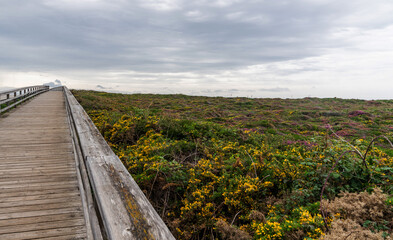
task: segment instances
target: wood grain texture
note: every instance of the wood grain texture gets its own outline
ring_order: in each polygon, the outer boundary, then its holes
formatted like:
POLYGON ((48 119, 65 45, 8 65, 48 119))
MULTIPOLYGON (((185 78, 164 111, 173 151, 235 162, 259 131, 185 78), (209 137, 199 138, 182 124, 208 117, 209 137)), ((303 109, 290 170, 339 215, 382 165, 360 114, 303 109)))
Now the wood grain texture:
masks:
POLYGON ((141 190, 119 159, 113 152, 87 114, 69 90, 65 87, 65 92, 73 120, 84 157, 86 161, 86 166, 92 187, 106 231, 107 237, 114 240, 131 239, 139 240, 146 239, 157 239, 174 240, 174 237, 141 190))
POLYGON ((75 160, 67 117, 63 91, 49 91, 35 97, 0 116, 0 239, 87 239, 85 221, 79 188, 75 160))

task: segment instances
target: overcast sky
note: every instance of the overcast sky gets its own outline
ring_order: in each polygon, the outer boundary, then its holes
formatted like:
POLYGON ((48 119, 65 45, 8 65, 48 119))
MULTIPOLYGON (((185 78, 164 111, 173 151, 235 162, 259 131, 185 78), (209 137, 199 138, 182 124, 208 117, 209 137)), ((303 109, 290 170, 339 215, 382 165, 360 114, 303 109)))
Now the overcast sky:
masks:
POLYGON ((217 96, 275 97, 289 98, 310 97, 332 97, 374 99, 393 99, 393 0, 353 0, 349 1, 335 0, 92 0, 0 0, 0 87, 15 87, 52 82, 59 80, 70 88, 133 92, 170 93, 217 96))

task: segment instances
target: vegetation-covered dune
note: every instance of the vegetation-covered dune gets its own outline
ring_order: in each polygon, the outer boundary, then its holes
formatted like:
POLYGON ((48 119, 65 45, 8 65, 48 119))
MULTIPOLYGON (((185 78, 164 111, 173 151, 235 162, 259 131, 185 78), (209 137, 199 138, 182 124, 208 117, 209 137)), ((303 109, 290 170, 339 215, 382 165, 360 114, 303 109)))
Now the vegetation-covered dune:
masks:
POLYGON ((319 239, 389 239, 393 231, 393 150, 388 139, 393 140, 393 101, 374 101, 306 98, 302 99, 265 99, 196 97, 181 95, 156 95, 140 94, 128 95, 89 91, 72 91, 83 106, 114 151, 123 162, 177 239, 319 239))

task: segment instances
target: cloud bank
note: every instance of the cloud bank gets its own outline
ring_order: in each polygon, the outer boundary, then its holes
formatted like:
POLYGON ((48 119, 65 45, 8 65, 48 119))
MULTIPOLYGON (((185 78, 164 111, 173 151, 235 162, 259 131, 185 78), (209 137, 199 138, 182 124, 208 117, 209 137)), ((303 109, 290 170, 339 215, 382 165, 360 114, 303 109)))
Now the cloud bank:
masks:
POLYGON ((390 67, 390 60, 393 56, 393 48, 390 43, 393 38, 393 3, 389 0, 364 1, 310 0, 279 0, 275 1, 259 0, 197 0, 193 1, 179 0, 90 0, 84 1, 68 0, 0 1, 0 85, 17 86, 60 79, 70 87, 96 89, 110 88, 116 90, 147 92, 159 92, 164 91, 191 94, 202 94, 209 90, 209 94, 234 95, 233 89, 238 89, 237 94, 247 97, 252 90, 255 97, 286 97, 325 96, 372 98, 390 98, 387 88, 393 87, 390 78, 393 73, 390 67))

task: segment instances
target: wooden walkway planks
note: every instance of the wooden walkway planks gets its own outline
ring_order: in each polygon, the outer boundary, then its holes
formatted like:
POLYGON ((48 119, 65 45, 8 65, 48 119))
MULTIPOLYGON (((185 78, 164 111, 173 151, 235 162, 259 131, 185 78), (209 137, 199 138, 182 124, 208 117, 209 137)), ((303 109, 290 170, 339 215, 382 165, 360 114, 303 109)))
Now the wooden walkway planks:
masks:
POLYGON ((86 239, 86 229, 81 197, 79 190, 72 144, 65 106, 63 92, 59 91, 49 91, 38 96, 8 113, 0 117, 0 239, 86 239))

